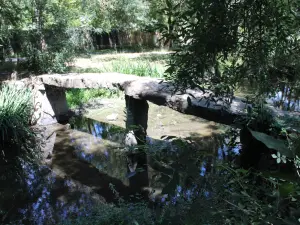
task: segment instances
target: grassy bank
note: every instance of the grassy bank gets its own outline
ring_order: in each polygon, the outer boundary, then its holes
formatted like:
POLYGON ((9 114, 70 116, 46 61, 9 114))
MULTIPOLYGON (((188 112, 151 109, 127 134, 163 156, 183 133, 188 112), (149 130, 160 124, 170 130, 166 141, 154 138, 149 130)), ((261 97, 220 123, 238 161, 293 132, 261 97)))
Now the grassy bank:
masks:
MULTIPOLYGON (((93 73, 116 72, 126 74, 133 74, 138 76, 142 76, 162 78, 167 67, 167 63, 170 56, 169 52, 160 51, 162 52, 145 52, 141 53, 123 52, 115 52, 110 50, 108 51, 91 53, 87 55, 77 58, 72 68, 71 67, 71 72, 84 73, 93 73)), ((81 105, 86 103, 92 99, 97 98, 104 98, 119 97, 121 92, 116 91, 101 89, 92 89, 88 90, 82 89, 72 89, 67 91, 67 99, 68 103, 71 108, 77 107, 81 105)))
POLYGON ((121 96, 121 91, 116 90, 100 89, 69 89, 66 93, 67 102, 70 108, 75 108, 81 106, 81 105, 86 103, 93 99, 98 98, 110 98, 117 97, 121 96))
POLYGON ((147 53, 123 53, 101 54, 91 54, 85 57, 81 57, 76 59, 74 65, 71 70, 74 72, 95 72, 99 73, 104 72, 117 72, 127 74, 133 74, 139 76, 158 77, 162 77, 167 67, 167 63, 170 56, 168 52, 149 52, 147 53))

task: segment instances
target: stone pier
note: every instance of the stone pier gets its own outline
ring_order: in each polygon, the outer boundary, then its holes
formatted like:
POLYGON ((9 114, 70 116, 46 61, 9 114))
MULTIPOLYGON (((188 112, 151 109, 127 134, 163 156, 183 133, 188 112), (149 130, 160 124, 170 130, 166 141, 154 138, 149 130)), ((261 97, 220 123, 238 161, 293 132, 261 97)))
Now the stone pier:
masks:
POLYGON ((49 108, 44 108, 44 119, 48 117, 50 121, 52 119, 57 121, 58 122, 62 122, 67 120, 68 118, 67 116, 69 112, 68 104, 67 103, 65 89, 56 87, 55 86, 45 85, 46 96, 49 102, 48 107, 49 108))
POLYGON ((147 129, 148 125, 148 112, 149 106, 147 101, 145 100, 135 99, 130 96, 126 95, 125 94, 126 108, 126 129, 133 133, 136 139, 136 143, 139 145, 140 144, 144 144, 146 141, 147 129))

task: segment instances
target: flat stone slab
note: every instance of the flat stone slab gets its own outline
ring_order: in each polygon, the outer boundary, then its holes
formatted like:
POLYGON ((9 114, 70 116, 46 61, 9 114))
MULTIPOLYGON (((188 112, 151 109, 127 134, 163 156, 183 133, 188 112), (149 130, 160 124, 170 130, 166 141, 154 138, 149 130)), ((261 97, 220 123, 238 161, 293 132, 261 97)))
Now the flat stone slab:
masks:
POLYGON ((158 105, 164 105, 182 113, 193 115, 217 122, 230 125, 233 124, 235 119, 245 114, 247 104, 238 98, 234 98, 230 104, 229 104, 222 100, 214 101, 209 101, 209 92, 204 93, 199 90, 195 90, 187 89, 184 93, 175 91, 175 86, 171 82, 167 82, 161 79, 145 77, 141 77, 134 75, 115 73, 70 73, 68 74, 60 74, 42 75, 24 80, 22 82, 32 83, 41 90, 45 90, 44 85, 67 89, 72 88, 81 88, 94 89, 98 88, 119 89, 125 92, 125 94, 135 99, 146 100, 158 105))
POLYGON ((122 90, 124 86, 129 83, 141 79, 148 79, 146 78, 133 75, 114 73, 79 73, 81 74, 75 73, 71 73, 67 74, 60 75, 62 74, 41 75, 36 77, 37 81, 47 85, 58 87, 67 88, 78 88, 82 89, 84 88, 91 89, 104 88, 111 89, 118 88, 122 90))
POLYGON ((169 82, 164 82, 158 79, 141 79, 128 83, 124 88, 125 94, 130 96, 136 99, 140 99, 147 100, 155 104, 160 105, 164 105, 182 113, 193 115, 217 122, 230 125, 233 124, 235 119, 246 114, 247 104, 240 99, 235 97, 230 104, 227 103, 222 100, 215 101, 217 102, 209 100, 210 91, 205 93, 199 90, 195 90, 187 89, 184 93, 180 92, 176 92, 173 84, 169 82))

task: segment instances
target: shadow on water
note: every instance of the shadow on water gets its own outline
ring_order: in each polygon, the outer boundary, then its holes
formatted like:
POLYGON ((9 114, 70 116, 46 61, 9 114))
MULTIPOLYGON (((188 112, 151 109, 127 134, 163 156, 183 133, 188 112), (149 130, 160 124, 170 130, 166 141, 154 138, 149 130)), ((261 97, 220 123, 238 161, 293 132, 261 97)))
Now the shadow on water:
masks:
MULTIPOLYGON (((125 197, 137 193, 142 192, 139 187, 148 183, 148 179, 146 169, 138 174, 139 180, 135 176, 128 178, 129 168, 128 167, 129 156, 122 153, 122 143, 119 143, 124 135, 121 131, 119 127, 94 121, 90 119, 77 118, 72 125, 73 130, 61 131, 57 133, 56 142, 54 146, 53 157, 51 166, 54 171, 62 176, 70 178, 77 181, 86 186, 91 187, 93 191, 101 196, 108 202, 113 201, 115 197, 110 187, 111 183, 121 196, 125 197)), ((134 166, 138 169, 146 166, 146 155, 141 153, 133 156, 139 159, 138 165, 134 166)))
POLYGON ((218 134, 209 136, 201 137, 196 133, 192 133, 189 138, 181 139, 174 136, 166 136, 161 139, 154 139, 147 136, 147 144, 136 149, 126 148, 123 142, 126 130, 118 126, 105 123, 82 117, 71 118, 69 127, 61 125, 52 132, 47 139, 52 140, 48 145, 53 149, 47 163, 51 170, 47 169, 47 175, 38 176, 36 172, 28 168, 28 180, 27 185, 31 190, 33 197, 24 204, 19 211, 22 216, 28 218, 22 222, 28 224, 45 224, 45 220, 49 224, 54 224, 70 216, 79 216, 84 212, 87 216, 93 204, 102 203, 117 203, 115 189, 117 196, 131 202, 137 201, 141 199, 151 202, 161 198, 175 190, 178 185, 184 187, 191 186, 197 177, 203 177, 214 171, 214 166, 218 160, 233 160, 239 152, 239 146, 232 148, 228 147, 230 140, 218 134))
MULTIPOLYGON (((123 141, 125 136, 125 129, 117 126, 82 117, 80 118, 74 118, 71 122, 72 129, 63 133, 64 139, 59 137, 56 143, 53 160, 53 167, 58 166, 69 176, 89 186, 93 186, 97 193, 105 197, 107 201, 111 201, 113 196, 109 194, 109 183, 113 184, 123 197, 137 193, 143 193, 144 198, 154 192, 156 196, 165 192, 164 188, 173 178, 176 172, 185 184, 185 179, 192 173, 197 176, 200 174, 203 158, 214 159, 232 159, 239 152, 239 147, 234 149, 235 154, 228 154, 232 151, 227 147, 226 142, 220 135, 214 135, 207 137, 199 137, 196 133, 185 140, 174 137, 164 137, 164 141, 147 137, 147 145, 143 146, 143 150, 132 152, 125 148, 123 141), (80 167, 75 164, 79 163, 78 158, 88 163, 85 168, 75 169, 80 167), (72 154, 71 162, 66 163, 66 157, 60 154, 72 154), (68 150, 62 150, 62 146, 69 145, 68 150), (72 161, 76 162, 72 167, 72 161), (95 177, 93 173, 98 173, 95 177), (150 193, 145 193, 146 189, 150 193), (65 144, 69 142, 73 144, 65 144)), ((207 163, 208 168, 213 163, 207 163)))

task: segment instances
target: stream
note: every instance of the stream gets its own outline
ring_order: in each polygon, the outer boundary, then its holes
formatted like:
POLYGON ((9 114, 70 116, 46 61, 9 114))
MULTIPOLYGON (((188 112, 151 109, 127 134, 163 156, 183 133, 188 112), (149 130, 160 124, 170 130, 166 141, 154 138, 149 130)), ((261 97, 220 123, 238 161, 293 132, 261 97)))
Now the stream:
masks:
POLYGON ((17 207, 18 216, 24 218, 21 224, 55 224, 71 216, 87 216, 92 205, 103 203, 114 203, 120 198, 133 202, 142 199, 151 203, 158 201, 178 187, 188 187, 192 185, 194 179, 198 177, 204 177, 215 170, 214 166, 220 161, 234 161, 239 154, 241 146, 238 142, 229 146, 230 139, 224 133, 228 127, 192 116, 181 114, 171 109, 150 104, 149 111, 147 144, 141 148, 129 148, 124 145, 125 127, 124 100, 109 100, 99 108, 88 110, 85 115, 72 118, 67 125, 57 124, 45 128, 46 143, 43 149, 47 163, 37 171, 28 165, 24 165, 26 177, 27 189, 31 197, 17 207), (114 120, 109 118, 114 114, 114 120))

